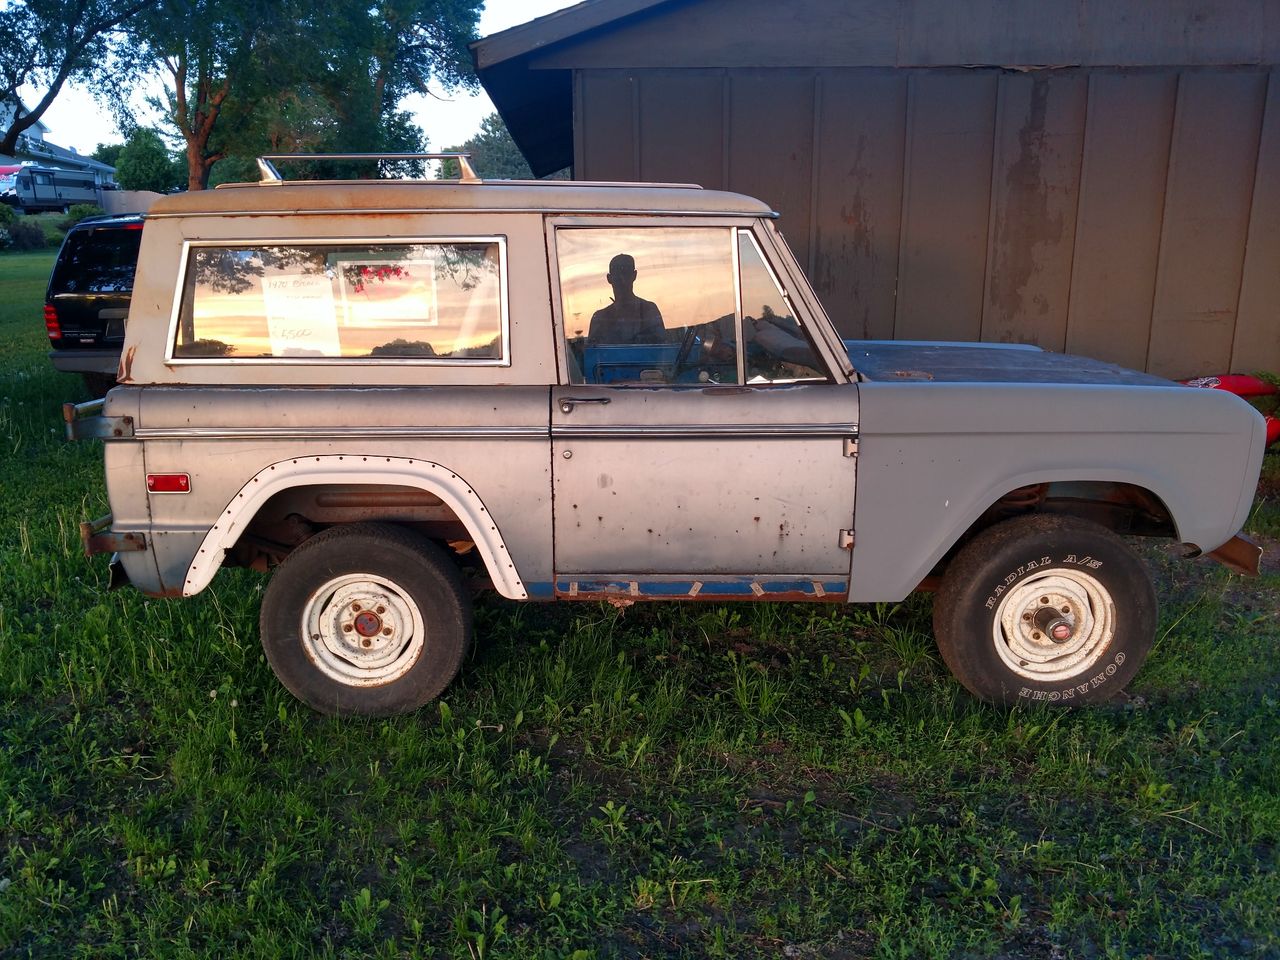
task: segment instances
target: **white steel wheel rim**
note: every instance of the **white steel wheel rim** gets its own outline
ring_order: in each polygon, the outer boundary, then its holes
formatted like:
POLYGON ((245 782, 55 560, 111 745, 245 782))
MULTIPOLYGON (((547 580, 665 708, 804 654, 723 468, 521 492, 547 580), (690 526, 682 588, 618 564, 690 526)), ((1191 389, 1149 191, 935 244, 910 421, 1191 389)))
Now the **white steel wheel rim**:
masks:
POLYGON ((994 646, 1003 663, 1019 677, 1032 681, 1051 682, 1072 679, 1091 669, 1105 656, 1115 639, 1116 619, 1115 604, 1109 592, 1097 578, 1081 570, 1056 568, 1024 581, 1006 593, 997 610, 993 626, 994 646), (1042 627, 1049 616, 1070 624, 1072 634, 1063 641, 1054 640, 1042 627))
POLYGON ((418 604, 398 585, 374 574, 354 573, 331 579, 314 591, 304 604, 301 620, 303 646, 311 661, 326 677, 348 686, 365 687, 384 685, 400 678, 412 668, 422 654, 425 642, 424 622, 418 604))

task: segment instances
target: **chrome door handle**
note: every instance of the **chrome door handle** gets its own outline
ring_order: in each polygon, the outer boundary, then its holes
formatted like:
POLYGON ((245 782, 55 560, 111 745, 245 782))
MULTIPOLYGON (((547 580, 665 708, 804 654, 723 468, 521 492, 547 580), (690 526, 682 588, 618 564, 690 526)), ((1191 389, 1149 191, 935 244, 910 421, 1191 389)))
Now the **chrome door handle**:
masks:
POLYGON ((562 413, 567 414, 571 413, 576 405, 583 404, 598 404, 603 405, 611 402, 611 398, 607 397, 593 397, 577 398, 570 397, 561 399, 559 406, 562 413))

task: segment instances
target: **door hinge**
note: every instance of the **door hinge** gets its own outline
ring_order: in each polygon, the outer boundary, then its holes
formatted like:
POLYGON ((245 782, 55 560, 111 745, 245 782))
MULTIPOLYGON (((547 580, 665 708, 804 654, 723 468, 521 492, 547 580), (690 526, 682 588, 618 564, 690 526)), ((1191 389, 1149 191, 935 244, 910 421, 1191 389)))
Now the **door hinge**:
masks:
POLYGON ((858 437, 846 437, 843 442, 843 456, 849 458, 856 458, 858 455, 858 437))
POLYGON ((853 550, 855 543, 855 532, 851 529, 841 529, 839 532, 839 548, 847 550, 853 550))

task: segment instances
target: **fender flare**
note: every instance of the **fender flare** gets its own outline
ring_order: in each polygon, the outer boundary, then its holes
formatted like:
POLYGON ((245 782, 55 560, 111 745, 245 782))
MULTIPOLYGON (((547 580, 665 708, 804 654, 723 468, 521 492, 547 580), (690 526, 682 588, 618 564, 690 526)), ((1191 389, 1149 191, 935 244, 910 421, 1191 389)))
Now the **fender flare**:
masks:
POLYGON ((324 455, 285 459, 267 466, 250 479, 226 505, 200 545, 183 581, 182 596, 192 596, 207 587, 220 567, 227 550, 234 545, 266 501, 279 492, 295 487, 334 483, 412 486, 439 497, 462 521, 481 556, 498 592, 508 599, 527 599, 528 593, 514 565, 497 524, 474 489, 457 474, 435 462, 403 457, 344 455, 324 455))

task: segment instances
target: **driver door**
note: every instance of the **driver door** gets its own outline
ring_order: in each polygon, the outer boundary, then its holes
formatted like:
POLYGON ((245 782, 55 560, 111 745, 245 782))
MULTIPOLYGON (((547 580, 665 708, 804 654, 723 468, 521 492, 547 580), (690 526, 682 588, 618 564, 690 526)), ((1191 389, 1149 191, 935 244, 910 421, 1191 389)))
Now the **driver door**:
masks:
POLYGON ((795 310, 748 229, 733 225, 621 226, 559 225, 551 240, 558 268, 564 376, 551 395, 556 589, 559 596, 610 595, 778 596, 835 599, 847 592, 856 466, 857 388, 828 372, 797 320, 795 310))

